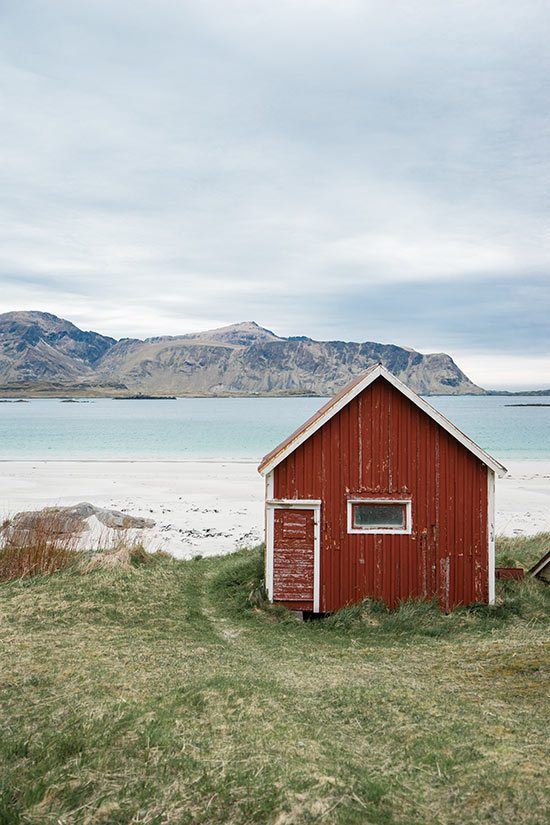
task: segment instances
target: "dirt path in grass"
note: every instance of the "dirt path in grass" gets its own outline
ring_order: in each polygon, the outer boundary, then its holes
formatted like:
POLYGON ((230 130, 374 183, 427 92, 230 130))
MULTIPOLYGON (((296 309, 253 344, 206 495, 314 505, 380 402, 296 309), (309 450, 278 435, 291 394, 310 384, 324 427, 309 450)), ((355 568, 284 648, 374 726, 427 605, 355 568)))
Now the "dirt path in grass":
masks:
POLYGON ((185 581, 182 594, 186 605, 186 617, 189 623, 195 626, 199 630, 205 641, 216 641, 223 640, 223 636, 218 625, 215 614, 210 606, 204 603, 208 598, 208 589, 206 585, 205 569, 200 563, 196 563, 191 566, 185 581))
POLYGON ((185 582, 183 595, 187 606, 187 619, 204 633, 204 637, 210 641, 220 641, 224 643, 233 643, 243 635, 243 629, 223 614, 222 609, 213 597, 210 588, 212 577, 212 572, 206 569, 202 562, 197 562, 192 565, 185 582))
POLYGON ((201 595, 202 593, 201 609, 206 619, 217 634, 224 642, 235 643, 243 634, 243 628, 234 622, 222 613, 222 609, 214 597, 211 591, 211 586, 213 577, 213 573, 202 568, 201 595), (203 603, 206 599, 207 604, 203 603))

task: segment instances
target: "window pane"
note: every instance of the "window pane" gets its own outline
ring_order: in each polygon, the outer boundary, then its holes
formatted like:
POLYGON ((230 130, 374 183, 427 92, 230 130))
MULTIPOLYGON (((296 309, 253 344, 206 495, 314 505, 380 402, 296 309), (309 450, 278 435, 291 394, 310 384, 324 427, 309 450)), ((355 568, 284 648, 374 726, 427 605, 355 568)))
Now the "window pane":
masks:
POLYGON ((370 527, 405 528, 406 524, 405 517, 405 504, 399 503, 389 503, 387 504, 357 504, 353 506, 353 521, 354 527, 370 527))

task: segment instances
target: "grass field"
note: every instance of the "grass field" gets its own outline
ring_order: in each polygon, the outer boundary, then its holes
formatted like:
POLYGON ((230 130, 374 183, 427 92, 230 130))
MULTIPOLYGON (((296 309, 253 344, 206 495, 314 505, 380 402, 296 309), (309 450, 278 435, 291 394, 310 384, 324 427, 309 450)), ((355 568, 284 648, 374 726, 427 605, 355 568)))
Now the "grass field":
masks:
MULTIPOLYGON (((329 619, 299 624, 281 611, 253 609, 247 597, 257 584, 259 551, 245 551, 228 557, 181 562, 160 558, 128 570, 97 570, 86 575, 69 571, 0 585, 0 685, 2 700, 0 723, 0 823, 270 823, 296 825, 303 823, 541 823, 549 821, 544 782, 548 760, 548 587, 536 581, 499 585, 499 604, 442 615, 434 606, 409 603, 391 614, 376 604, 350 608, 329 619)), ((502 543, 503 557, 529 563, 550 543, 550 536, 502 543)))

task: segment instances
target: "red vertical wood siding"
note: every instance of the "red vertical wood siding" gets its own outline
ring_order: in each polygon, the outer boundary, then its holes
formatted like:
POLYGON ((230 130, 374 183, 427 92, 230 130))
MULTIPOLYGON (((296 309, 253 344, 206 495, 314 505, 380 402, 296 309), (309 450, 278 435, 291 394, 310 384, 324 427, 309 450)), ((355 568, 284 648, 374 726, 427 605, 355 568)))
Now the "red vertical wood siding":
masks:
POLYGON ((488 600, 488 583, 487 466, 383 378, 378 378, 274 469, 274 495, 276 499, 321 499, 320 611, 331 612, 366 597, 381 599, 391 606, 408 597, 437 598, 443 609, 449 610, 456 605, 488 600), (412 535, 347 534, 347 499, 364 496, 383 497, 387 495, 412 499, 412 535))

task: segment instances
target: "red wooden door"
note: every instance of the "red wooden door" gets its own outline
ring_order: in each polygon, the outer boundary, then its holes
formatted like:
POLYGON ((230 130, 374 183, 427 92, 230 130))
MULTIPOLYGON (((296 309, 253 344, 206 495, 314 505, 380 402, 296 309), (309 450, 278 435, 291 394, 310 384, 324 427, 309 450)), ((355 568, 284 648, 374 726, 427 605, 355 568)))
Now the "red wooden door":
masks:
POLYGON ((274 512, 273 588, 273 600, 293 602, 313 602, 314 594, 314 511, 309 509, 288 509, 276 508, 274 512))

